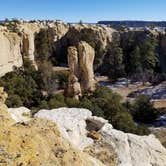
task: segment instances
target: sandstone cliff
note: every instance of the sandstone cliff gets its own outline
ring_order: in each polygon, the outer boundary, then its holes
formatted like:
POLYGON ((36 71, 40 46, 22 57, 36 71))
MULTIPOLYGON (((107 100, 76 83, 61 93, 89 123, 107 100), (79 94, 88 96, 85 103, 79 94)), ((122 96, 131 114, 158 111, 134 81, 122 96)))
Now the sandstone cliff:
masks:
POLYGON ((70 70, 69 78, 68 91, 68 95, 77 99, 79 99, 80 96, 82 96, 82 93, 86 93, 94 91, 95 87, 95 82, 94 78, 93 65, 95 54, 95 52, 93 48, 87 43, 83 41, 82 41, 77 44, 77 47, 73 46, 68 48, 68 62, 70 70))
POLYGON ((42 22, 40 23, 36 22, 34 23, 26 23, 18 24, 18 29, 22 34, 22 53, 27 56, 28 56, 31 61, 35 63, 35 55, 34 57, 35 49, 35 34, 40 32, 41 29, 46 29, 51 28, 53 29, 55 33, 53 37, 55 42, 65 35, 66 34, 68 30, 68 26, 63 23, 54 22, 50 23, 42 22))
POLYGON ((32 23, 28 22, 24 22, 22 23, 18 23, 14 25, 14 30, 9 29, 8 27, 9 25, 4 26, 0 26, 0 47, 1 45, 0 56, 1 60, 0 63, 0 76, 1 76, 8 72, 12 71, 14 66, 18 67, 22 66, 23 62, 23 56, 27 56, 33 63, 35 65, 36 65, 34 53, 35 53, 35 34, 40 32, 39 31, 42 29, 46 29, 50 28, 54 29, 55 33, 54 40, 55 42, 61 38, 63 36, 64 36, 68 29, 68 26, 63 23, 54 22, 50 23, 40 22, 36 22, 32 23))
POLYGON ((4 74, 13 70, 13 66, 17 66, 18 67, 22 66, 22 59, 20 43, 21 45, 21 39, 16 33, 10 32, 5 28, 0 26, 0 48, 1 46, 0 53, 0 76, 4 75, 4 74))
POLYGON ((33 63, 35 66, 36 64, 35 57, 34 52, 35 54, 35 34, 38 33, 42 29, 52 29, 55 33, 48 32, 48 37, 53 38, 54 43, 53 44, 54 51, 55 51, 57 56, 63 56, 64 52, 69 46, 74 45, 82 40, 85 41, 93 47, 102 46, 100 47, 105 48, 112 40, 112 36, 115 31, 111 28, 94 25, 70 25, 55 21, 56 22, 39 22, 22 22, 14 24, 13 31, 11 27, 9 28, 10 22, 3 26, 0 26, 0 46, 2 47, 0 51, 0 56, 1 60, 0 65, 0 76, 1 76, 8 72, 13 70, 13 66, 21 67, 22 63, 23 56, 27 56, 33 63))

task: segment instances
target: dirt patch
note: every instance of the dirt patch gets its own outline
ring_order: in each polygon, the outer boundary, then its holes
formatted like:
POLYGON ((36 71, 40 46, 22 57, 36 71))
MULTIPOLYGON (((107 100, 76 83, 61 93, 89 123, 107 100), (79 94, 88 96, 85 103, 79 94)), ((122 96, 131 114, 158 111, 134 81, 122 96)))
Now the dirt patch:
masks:
POLYGON ((103 141, 105 140, 101 138, 99 141, 95 141, 95 143, 93 145, 88 147, 84 149, 84 153, 85 152, 94 157, 95 158, 99 159, 105 166, 117 166, 117 157, 113 147, 109 144, 103 141))
MULTIPOLYGON (((153 101, 155 109, 156 108, 166 108, 166 99, 162 99, 164 100, 159 100, 153 101)), ((165 113, 166 113, 166 112, 165 111, 165 113)))
POLYGON ((154 128, 150 130, 152 131, 152 133, 157 137, 165 148, 166 148, 166 128, 154 128))

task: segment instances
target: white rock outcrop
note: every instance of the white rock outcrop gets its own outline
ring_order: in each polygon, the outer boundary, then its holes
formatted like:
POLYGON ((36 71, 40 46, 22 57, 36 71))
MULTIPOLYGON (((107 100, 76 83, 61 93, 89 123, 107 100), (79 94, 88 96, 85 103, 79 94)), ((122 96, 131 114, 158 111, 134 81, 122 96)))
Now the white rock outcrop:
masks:
POLYGON ((30 119, 31 115, 31 110, 27 109, 29 108, 24 107, 21 107, 17 108, 8 108, 8 112, 9 112, 12 118, 13 119, 17 122, 25 122, 30 120, 31 118, 30 119))
POLYGON ((67 139, 78 148, 80 149, 84 149, 87 146, 91 145, 93 142, 93 140, 87 137, 86 123, 85 121, 87 118, 92 116, 92 114, 89 110, 83 109, 71 108, 61 108, 57 109, 54 109, 49 111, 49 113, 48 114, 48 110, 42 110, 40 111, 36 114, 35 115, 36 118, 41 118, 50 120, 56 123, 60 129, 61 132, 66 139, 67 139))
POLYGON ((97 128, 98 132, 99 132, 106 143, 113 146, 118 158, 118 165, 121 166, 166 166, 166 150, 161 144, 158 139, 156 139, 154 135, 144 136, 140 136, 132 134, 125 133, 121 131, 116 130, 112 128, 112 125, 102 118, 94 117, 92 116, 91 112, 85 109, 69 108, 58 108, 60 109, 48 110, 42 110, 35 114, 35 118, 42 118, 46 119, 51 120, 56 123, 59 127, 64 137, 68 139, 74 145, 81 149, 85 148, 86 146, 93 145, 93 140, 87 137, 88 130, 95 128, 97 128), (87 122, 87 120, 91 122, 91 127, 87 122))

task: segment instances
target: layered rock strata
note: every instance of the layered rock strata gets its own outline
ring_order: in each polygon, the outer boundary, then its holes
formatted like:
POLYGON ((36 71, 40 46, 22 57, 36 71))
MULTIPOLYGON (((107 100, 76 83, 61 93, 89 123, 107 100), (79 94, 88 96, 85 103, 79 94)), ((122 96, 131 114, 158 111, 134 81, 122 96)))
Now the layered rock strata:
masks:
POLYGON ((82 40, 83 40, 92 45, 91 43, 98 44, 104 49, 112 40, 112 36, 115 31, 114 29, 108 27, 104 27, 97 25, 88 24, 88 25, 82 24, 84 25, 75 24, 69 25, 62 22, 56 21, 44 21, 38 22, 40 21, 28 22, 22 21, 22 22, 14 24, 14 27, 10 28, 12 22, 7 23, 0 27, 0 44, 2 48, 0 51, 0 59, 1 57, 0 66, 0 76, 12 71, 14 66, 18 67, 22 66, 23 60, 23 56, 27 57, 32 61, 35 66, 36 64, 35 55, 35 34, 40 32, 41 29, 51 29, 55 32, 53 34, 48 32, 48 36, 52 38, 54 42, 52 47, 57 51, 57 54, 61 54, 61 48, 66 49, 70 45, 74 45, 82 40))
POLYGON ((1 76, 8 72, 12 71, 14 66, 21 67, 23 63, 22 58, 20 45, 21 43, 21 39, 16 33, 10 32, 6 29, 3 28, 5 27, 0 27, 0 48, 1 46, 0 53, 0 76, 1 76))
POLYGON ((68 62, 70 70, 69 79, 68 89, 67 93, 68 95, 77 99, 79 99, 80 96, 82 96, 82 93, 87 93, 91 92, 95 90, 95 82, 94 78, 93 65, 95 54, 95 52, 93 48, 87 43, 83 41, 82 41, 78 43, 77 47, 75 46, 69 47, 68 50, 68 62))

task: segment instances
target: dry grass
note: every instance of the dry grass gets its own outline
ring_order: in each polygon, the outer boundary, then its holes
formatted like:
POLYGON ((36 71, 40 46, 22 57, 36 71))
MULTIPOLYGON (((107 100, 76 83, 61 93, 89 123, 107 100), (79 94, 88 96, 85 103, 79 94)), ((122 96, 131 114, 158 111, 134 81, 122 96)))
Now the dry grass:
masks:
POLYGON ((155 101, 153 102, 155 107, 156 108, 166 108, 166 99, 164 99, 162 100, 155 101))
MULTIPOLYGON (((137 86, 133 85, 129 85, 129 87, 118 88, 113 91, 116 92, 123 97, 123 101, 125 101, 129 99, 130 100, 132 99, 127 97, 130 93, 131 93, 135 91, 142 90, 147 88, 151 85, 146 85, 142 86, 144 85, 137 86)), ((155 109, 156 108, 166 108, 166 99, 162 99, 160 100, 155 100, 153 101, 155 109)))
POLYGON ((53 67, 53 71, 69 71, 69 68, 67 67, 62 67, 56 66, 58 67, 53 67))
POLYGON ((130 93, 141 90, 148 88, 150 85, 135 85, 129 84, 129 86, 127 87, 118 88, 113 91, 116 92, 122 96, 123 97, 123 101, 126 101, 127 99, 131 99, 127 97, 130 93))

